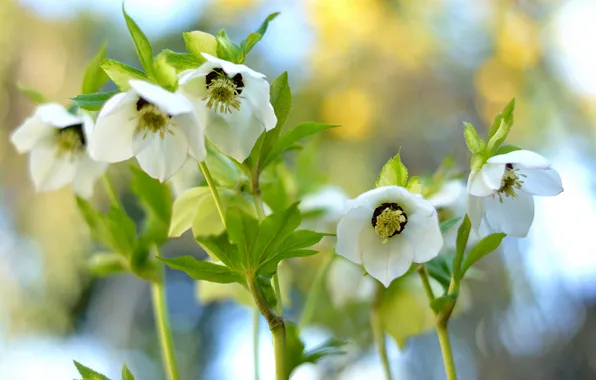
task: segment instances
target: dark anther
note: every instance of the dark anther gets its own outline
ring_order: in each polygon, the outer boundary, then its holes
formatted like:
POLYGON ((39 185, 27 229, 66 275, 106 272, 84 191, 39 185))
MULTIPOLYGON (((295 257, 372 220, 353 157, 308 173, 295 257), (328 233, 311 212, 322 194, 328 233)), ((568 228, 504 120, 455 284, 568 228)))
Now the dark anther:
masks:
POLYGON ((208 88, 213 80, 217 79, 220 75, 225 75, 225 72, 220 68, 216 68, 214 69, 206 75, 205 80, 206 78, 206 87, 208 88))
POLYGON ((239 73, 232 78, 232 79, 234 83, 236 86, 238 95, 240 95, 244 86, 243 78, 241 74, 239 73))
POLYGON ((150 103, 146 100, 142 98, 138 98, 140 99, 136 102, 136 107, 137 111, 140 111, 144 106, 149 104, 150 103))
POLYGON ((81 124, 76 124, 68 126, 58 130, 58 134, 65 133, 68 131, 71 131, 75 133, 83 146, 87 145, 86 144, 86 140, 85 135, 83 131, 83 124, 79 123, 81 124))
POLYGON ((509 170, 513 170, 513 165, 511 163, 507 163, 506 165, 506 169, 509 170))

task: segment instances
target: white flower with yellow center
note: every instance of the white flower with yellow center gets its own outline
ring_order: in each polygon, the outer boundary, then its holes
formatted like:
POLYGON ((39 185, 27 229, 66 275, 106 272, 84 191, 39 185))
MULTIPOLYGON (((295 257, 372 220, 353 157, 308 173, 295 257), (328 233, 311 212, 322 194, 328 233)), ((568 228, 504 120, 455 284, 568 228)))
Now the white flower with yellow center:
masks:
POLYGON ((144 81, 130 80, 131 90, 116 95, 107 101, 98 116, 90 147, 92 156, 98 160, 110 162, 120 162, 136 156, 141 168, 151 176, 163 182, 175 174, 183 165, 188 155, 198 161, 202 161, 206 154, 202 127, 192 104, 183 94, 170 92, 156 85, 144 81))
POLYGON ((369 274, 387 286, 395 279, 405 274, 413 262, 422 263, 436 257, 443 245, 443 241, 436 212, 429 202, 417 195, 412 194, 404 188, 396 186, 385 186, 369 191, 346 203, 346 212, 338 224, 336 252, 353 262, 362 265, 369 274))
POLYGON ((30 159, 29 164, 31 177, 38 191, 49 191, 56 190, 72 183, 76 193, 83 197, 90 197, 93 192, 93 186, 98 177, 104 173, 107 167, 106 163, 96 162, 89 156, 88 145, 93 129, 93 121, 87 113, 81 112, 77 115, 69 113, 65 107, 56 103, 48 103, 39 106, 31 117, 30 117, 10 135, 10 139, 19 153, 30 153, 30 159))
POLYGON ((471 173, 469 177, 467 190, 468 194, 467 208, 472 225, 476 230, 482 225, 490 232, 502 232, 515 237, 525 237, 532 223, 534 215, 534 195, 549 196, 555 196, 563 191, 561 180, 559 175, 545 158, 538 154, 527 150, 518 150, 509 153, 492 157, 478 170, 471 173))
POLYGON ((204 124, 207 139, 223 152, 238 161, 243 162, 249 155, 256 141, 263 132, 273 129, 276 125, 277 119, 270 101, 269 86, 263 74, 256 72, 244 65, 235 64, 203 53, 207 61, 197 69, 185 71, 180 74, 180 82, 181 90, 195 100, 199 116, 204 124))

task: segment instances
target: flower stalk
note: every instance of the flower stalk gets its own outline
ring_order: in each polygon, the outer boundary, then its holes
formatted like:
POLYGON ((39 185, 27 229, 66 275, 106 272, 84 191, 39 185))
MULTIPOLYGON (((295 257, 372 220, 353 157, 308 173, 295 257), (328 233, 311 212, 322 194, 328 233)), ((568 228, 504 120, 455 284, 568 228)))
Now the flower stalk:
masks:
POLYGON ((374 339, 382 364, 385 374, 386 380, 392 380, 391 369, 389 363, 383 327, 382 326, 380 307, 382 299, 383 293, 385 289, 380 283, 378 283, 371 311, 371 325, 374 339))

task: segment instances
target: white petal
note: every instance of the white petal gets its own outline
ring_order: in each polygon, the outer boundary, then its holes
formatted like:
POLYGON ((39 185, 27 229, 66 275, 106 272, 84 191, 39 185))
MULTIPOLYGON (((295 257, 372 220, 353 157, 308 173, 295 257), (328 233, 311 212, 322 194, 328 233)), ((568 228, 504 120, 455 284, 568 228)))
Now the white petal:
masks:
POLYGON ((24 123, 20 126, 10 135, 10 139, 19 153, 24 153, 30 151, 39 143, 47 142, 47 138, 52 138, 56 130, 53 126, 43 122, 40 118, 33 116, 26 119, 24 123))
POLYGON ((82 120, 83 124, 83 131, 87 146, 89 146, 89 142, 92 138, 94 127, 95 125, 92 117, 85 111, 81 111, 80 116, 82 120))
POLYGON ((371 223, 372 211, 362 207, 357 207, 347 212, 338 223, 337 230, 337 236, 336 253, 357 264, 361 264, 362 262, 361 256, 360 233, 367 225, 372 227, 371 223))
POLYGON ((526 237, 534 217, 534 201, 531 195, 524 192, 518 192, 517 198, 503 197, 502 204, 498 197, 492 198, 486 198, 485 202, 486 210, 486 220, 493 232, 503 232, 510 236, 519 237, 526 237))
POLYGON ((369 274, 381 282, 387 288, 392 281, 406 273, 412 263, 413 253, 413 249, 408 239, 398 235, 388 239, 386 241, 377 235, 373 227, 365 228, 360 232, 360 242, 362 253, 362 262, 364 267, 369 274))
POLYGON ((487 161, 490 163, 496 163, 505 164, 509 163, 522 167, 529 169, 545 169, 551 166, 547 159, 540 155, 534 152, 526 150, 518 150, 509 153, 492 157, 487 161))
POLYGON ((204 104, 200 101, 207 95, 206 84, 206 73, 199 72, 199 70, 193 72, 186 75, 180 79, 180 87, 179 91, 185 95, 189 98, 194 98, 195 104, 200 103, 201 107, 204 104))
POLYGON ((485 206, 484 204, 486 199, 492 199, 490 198, 480 197, 476 197, 468 194, 467 201, 467 213, 470 219, 471 225, 473 229, 477 231, 480 226, 482 221, 485 214, 485 206))
POLYGON ((39 118, 43 122, 59 128, 65 128, 63 127, 79 124, 82 122, 80 118, 68 112, 66 108, 60 104, 56 103, 46 103, 48 104, 43 104, 38 107, 34 115, 39 118))
POLYGON ((141 98, 154 105, 167 114, 173 116, 185 113, 191 112, 193 107, 189 100, 184 96, 182 94, 169 92, 161 87, 148 82, 137 80, 130 80, 129 83, 131 87, 141 98))
POLYGON ((228 77, 232 77, 239 73, 243 75, 244 74, 262 78, 266 76, 253 70, 244 65, 237 64, 214 57, 206 53, 201 53, 207 60, 209 62, 213 64, 217 67, 221 67, 228 76, 228 77))
POLYGON ((129 92, 116 95, 107 101, 97 118, 96 124, 89 145, 89 151, 92 157, 98 161, 115 162, 125 161, 133 156, 132 141, 138 122, 138 113, 136 109, 136 104, 138 97, 133 93, 129 92))
POLYGON ((428 213, 428 210, 420 209, 412 215, 408 215, 408 221, 401 235, 409 241, 413 249, 413 261, 417 263, 422 263, 428 261, 437 256, 443 245, 443 239, 439 224, 438 218, 436 212, 428 213))
POLYGON ((278 122, 272 106, 270 103, 270 91, 268 82, 261 78, 256 78, 251 76, 247 76, 243 78, 245 86, 242 93, 247 102, 251 104, 256 117, 262 122, 266 130, 268 131, 274 128, 278 122))
POLYGON ((523 181, 522 190, 532 195, 553 196, 560 194, 563 190, 561 178, 556 170, 550 168, 543 170, 536 170, 522 169, 520 173, 527 176, 520 179, 523 181))
POLYGON ((480 196, 488 196, 494 193, 494 190, 487 185, 484 181, 483 174, 479 171, 471 171, 468 178, 467 190, 468 194, 474 194, 480 196))
POLYGON ((171 121, 173 128, 182 130, 186 136, 190 148, 189 152, 192 157, 199 162, 204 160, 206 156, 205 139, 203 129, 195 112, 191 112, 189 113, 181 114, 172 118, 171 121))
POLYGON ((368 283, 374 281, 369 277, 364 275, 364 271, 361 267, 343 259, 337 258, 330 264, 329 271, 326 280, 330 297, 335 307, 340 308, 344 306, 351 300, 366 300, 362 296, 371 294, 366 294, 368 290, 368 283))
POLYGON ((68 154, 59 159, 56 154, 56 148, 49 145, 43 145, 37 147, 31 151, 30 160, 30 173, 34 183, 38 191, 50 191, 58 189, 66 185, 72 181, 74 177, 76 168, 76 160, 72 160, 68 154))
POLYGON ((383 186, 366 192, 353 199, 346 202, 346 209, 350 209, 356 207, 364 207, 370 210, 373 210, 384 203, 398 203, 406 213, 413 212, 417 206, 414 198, 421 198, 421 197, 411 194, 404 188, 396 186, 383 186))
POLYGON ((106 170, 108 166, 108 163, 94 161, 87 155, 85 155, 78 161, 73 182, 73 187, 76 194, 85 198, 90 198, 93 194, 93 188, 96 181, 106 170))
POLYGON ((187 139, 184 133, 179 130, 173 130, 173 134, 166 133, 163 140, 159 134, 148 134, 143 138, 144 133, 136 133, 133 140, 133 149, 141 168, 151 176, 163 182, 171 177, 181 168, 185 161, 189 150, 187 139))
POLYGON ((468 193, 475 196, 484 197, 492 195, 495 191, 499 189, 501 185, 501 180, 505 170, 505 164, 499 164, 487 163, 477 172, 471 172, 468 181, 468 193))
POLYGON ((431 195, 427 198, 431 205, 436 208, 449 207, 454 204, 457 203, 460 198, 464 196, 465 191, 465 187, 461 181, 457 180, 452 180, 443 184, 437 192, 431 195))

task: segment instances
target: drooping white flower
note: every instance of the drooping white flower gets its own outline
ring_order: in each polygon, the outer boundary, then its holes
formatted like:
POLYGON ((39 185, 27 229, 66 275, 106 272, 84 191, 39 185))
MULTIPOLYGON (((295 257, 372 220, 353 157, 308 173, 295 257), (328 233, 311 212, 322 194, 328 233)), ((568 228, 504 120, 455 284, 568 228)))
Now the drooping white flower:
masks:
POLYGON ((90 197, 93 192, 93 186, 98 177, 104 173, 108 164, 94 161, 89 155, 88 146, 94 126, 93 121, 89 115, 82 111, 77 115, 72 114, 63 106, 57 103, 48 103, 39 106, 31 117, 30 117, 10 135, 10 139, 19 153, 30 153, 29 169, 32 179, 38 191, 49 191, 56 190, 72 183, 76 193, 83 197, 90 197))
POLYGON ((350 302, 363 302, 372 300, 375 290, 375 282, 372 278, 365 276, 361 268, 353 265, 346 260, 337 258, 330 264, 329 271, 326 280, 327 289, 329 293, 331 300, 336 308, 341 308, 345 306, 350 302))
POLYGON ((402 187, 386 186, 369 191, 346 203, 346 212, 338 224, 336 252, 357 264, 362 264, 367 272, 387 286, 395 279, 406 273, 412 263, 423 263, 437 256, 443 243, 436 211, 429 202, 417 195, 412 194, 402 187))
POLYGON ((509 153, 492 157, 484 164, 480 170, 470 173, 467 189, 468 194, 467 207, 472 225, 477 231, 481 224, 490 232, 502 232, 514 237, 525 237, 532 223, 534 215, 533 195, 550 196, 555 196, 563 191, 561 179, 559 175, 545 158, 538 154, 527 150, 518 150, 509 153))
POLYGON ((183 94, 170 92, 154 84, 137 80, 129 80, 131 90, 116 95, 106 102, 98 117, 90 146, 92 156, 98 160, 110 162, 120 162, 136 156, 141 168, 151 176, 163 182, 176 173, 183 165, 188 155, 198 161, 202 161, 206 154, 204 142, 203 130, 192 104, 183 94))
POLYGON ((263 74, 256 72, 244 65, 235 64, 203 53, 207 61, 196 70, 189 70, 180 74, 180 82, 181 90, 194 99, 200 119, 204 123, 206 136, 219 150, 242 163, 249 155, 255 143, 263 131, 273 129, 278 121, 270 103, 269 86, 263 74))

